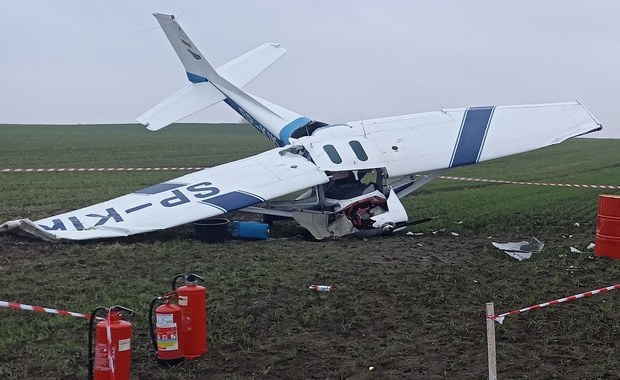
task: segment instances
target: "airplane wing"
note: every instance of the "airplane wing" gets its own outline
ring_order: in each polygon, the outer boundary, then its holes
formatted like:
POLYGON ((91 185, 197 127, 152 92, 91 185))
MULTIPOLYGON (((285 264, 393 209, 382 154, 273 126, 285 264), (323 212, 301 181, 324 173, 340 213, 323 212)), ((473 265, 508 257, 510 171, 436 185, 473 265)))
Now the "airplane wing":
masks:
POLYGON ((328 182, 328 176, 312 163, 300 155, 288 153, 279 148, 275 148, 269 151, 244 159, 189 174, 176 179, 155 185, 118 198, 77 210, 33 222, 26 220, 10 221, 0 226, 0 231, 15 230, 24 234, 50 241, 67 240, 82 240, 125 236, 168 228, 233 211, 250 206, 300 190, 328 182))
POLYGON ((334 171, 355 170, 364 167, 373 168, 380 167, 385 168, 391 177, 466 165, 533 150, 559 143, 564 140, 602 129, 601 125, 580 102, 571 102, 531 105, 475 107, 463 109, 453 109, 377 119, 351 122, 347 125, 333 126, 315 131, 312 136, 299 139, 309 152, 316 164, 324 170, 334 171), (332 158, 324 147, 329 145, 338 154, 337 161, 332 158), (348 130, 349 139, 336 137, 343 134, 343 130, 348 130))

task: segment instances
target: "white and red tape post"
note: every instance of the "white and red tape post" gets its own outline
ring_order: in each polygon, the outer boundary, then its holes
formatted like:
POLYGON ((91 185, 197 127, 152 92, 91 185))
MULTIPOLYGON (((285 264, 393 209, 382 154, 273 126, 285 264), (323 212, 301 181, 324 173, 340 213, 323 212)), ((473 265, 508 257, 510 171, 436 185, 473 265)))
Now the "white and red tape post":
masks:
POLYGON ((496 361, 495 332, 495 326, 494 322, 503 323, 504 319, 508 316, 518 315, 526 312, 540 309, 545 307, 557 305, 568 302, 589 297, 598 294, 600 294, 615 290, 620 289, 620 284, 609 286, 586 292, 577 294, 524 308, 514 310, 500 314, 495 314, 494 309, 494 304, 491 302, 486 304, 487 341, 488 355, 489 379, 492 380, 497 380, 496 361))

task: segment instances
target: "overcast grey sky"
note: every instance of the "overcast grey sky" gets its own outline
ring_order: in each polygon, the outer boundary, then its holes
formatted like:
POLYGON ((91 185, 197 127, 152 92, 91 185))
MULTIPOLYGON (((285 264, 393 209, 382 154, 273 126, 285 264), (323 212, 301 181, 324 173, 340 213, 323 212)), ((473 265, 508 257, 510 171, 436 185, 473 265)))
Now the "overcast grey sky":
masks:
MULTIPOLYGON (((605 127, 599 137, 620 137, 620 1, 551 0, 417 1, 367 1, 363 0, 301 1, 269 0, 254 1, 126 0, 87 1, 83 0, 0 0, 4 20, 0 25, 0 44, 2 51, 0 98, 2 105, 1 123, 131 123, 140 114, 187 84, 184 70, 151 13, 172 13, 207 58, 217 66, 265 42, 280 42, 289 52, 245 89, 253 93, 318 121, 340 122, 467 106, 521 104, 581 100, 605 127)), ((240 121, 240 117, 224 105, 217 105, 185 120, 195 122, 240 121)))

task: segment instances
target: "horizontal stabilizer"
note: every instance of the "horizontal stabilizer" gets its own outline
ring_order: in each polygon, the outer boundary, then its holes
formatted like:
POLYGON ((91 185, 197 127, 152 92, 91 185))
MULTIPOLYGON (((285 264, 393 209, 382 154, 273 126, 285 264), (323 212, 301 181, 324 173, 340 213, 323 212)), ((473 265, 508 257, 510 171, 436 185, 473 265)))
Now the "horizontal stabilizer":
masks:
POLYGON ((189 86, 181 90, 137 118, 140 123, 147 125, 149 130, 156 131, 168 125, 197 112, 225 99, 225 96, 214 86, 208 82, 201 82, 189 86))
POLYGON ((285 54, 286 50, 277 43, 266 43, 217 68, 218 74, 237 87, 242 88, 263 72, 277 60, 285 54))

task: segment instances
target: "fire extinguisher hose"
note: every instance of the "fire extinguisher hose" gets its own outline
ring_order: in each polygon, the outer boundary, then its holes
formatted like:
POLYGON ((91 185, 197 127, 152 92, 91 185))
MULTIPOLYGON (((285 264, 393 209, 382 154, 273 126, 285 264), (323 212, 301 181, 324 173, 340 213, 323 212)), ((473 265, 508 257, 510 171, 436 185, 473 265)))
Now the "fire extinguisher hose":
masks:
POLYGON ((157 340, 153 322, 153 312, 157 301, 160 301, 164 299, 164 297, 158 296, 151 301, 149 309, 148 317, 149 327, 149 331, 151 338, 154 350, 155 356, 157 353, 157 340))

